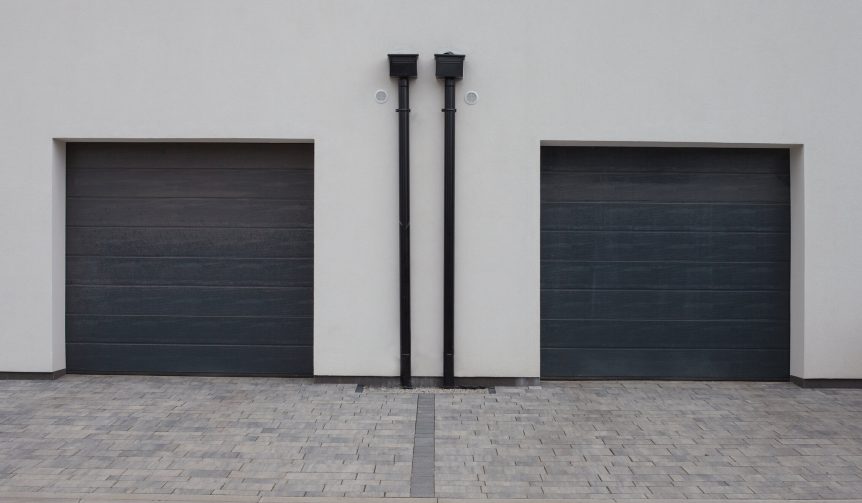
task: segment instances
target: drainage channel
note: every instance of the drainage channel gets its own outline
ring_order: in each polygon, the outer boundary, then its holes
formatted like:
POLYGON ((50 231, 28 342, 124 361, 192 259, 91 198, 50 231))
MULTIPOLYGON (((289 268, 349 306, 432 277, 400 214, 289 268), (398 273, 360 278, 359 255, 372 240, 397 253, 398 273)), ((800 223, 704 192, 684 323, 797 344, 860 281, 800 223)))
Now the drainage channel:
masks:
POLYGON ((431 393, 417 394, 417 408, 411 478, 410 485, 410 497, 435 497, 435 395, 431 393))
MULTIPOLYGON (((417 403, 410 487, 410 497, 435 497, 435 400, 436 392, 441 390, 433 388, 420 388, 410 389, 368 386, 358 383, 355 389, 355 393, 415 393, 417 397, 417 403)), ((458 388, 442 390, 446 393, 463 394, 481 393, 496 394, 496 387, 488 388, 458 388)))

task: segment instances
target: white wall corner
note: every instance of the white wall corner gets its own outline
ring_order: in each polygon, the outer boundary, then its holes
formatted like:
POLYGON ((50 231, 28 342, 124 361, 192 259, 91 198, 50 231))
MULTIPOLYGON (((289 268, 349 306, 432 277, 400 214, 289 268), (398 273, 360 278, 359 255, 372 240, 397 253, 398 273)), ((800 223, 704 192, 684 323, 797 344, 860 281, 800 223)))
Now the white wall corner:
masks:
POLYGON ((790 149, 791 219, 791 273, 790 296, 790 329, 791 335, 790 348, 790 374, 795 377, 806 378, 805 365, 805 223, 804 149, 802 145, 790 149))
POLYGON ((51 372, 66 369, 65 342, 65 233, 66 211, 66 142, 54 139, 52 158, 52 193, 52 220, 51 237, 52 255, 51 259, 52 267, 51 279, 52 283, 51 306, 51 372))

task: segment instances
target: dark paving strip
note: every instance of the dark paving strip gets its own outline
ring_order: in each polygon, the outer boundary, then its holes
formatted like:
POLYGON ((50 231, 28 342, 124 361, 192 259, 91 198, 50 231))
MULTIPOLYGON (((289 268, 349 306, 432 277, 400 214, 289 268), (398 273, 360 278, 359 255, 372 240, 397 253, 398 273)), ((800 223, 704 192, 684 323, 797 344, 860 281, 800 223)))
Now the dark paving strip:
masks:
POLYGON ((419 394, 417 400, 417 409, 410 490, 410 497, 434 497, 435 493, 435 394, 419 394))

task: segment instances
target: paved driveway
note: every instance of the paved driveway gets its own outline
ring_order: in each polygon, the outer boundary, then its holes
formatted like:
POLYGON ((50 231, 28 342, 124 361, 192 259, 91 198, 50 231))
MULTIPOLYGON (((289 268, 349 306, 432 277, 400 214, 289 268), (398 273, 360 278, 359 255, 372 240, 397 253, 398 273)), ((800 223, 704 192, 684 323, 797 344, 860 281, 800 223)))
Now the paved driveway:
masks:
POLYGON ((611 382, 543 383, 541 389, 498 388, 495 392, 437 392, 422 399, 417 416, 417 393, 371 390, 357 393, 353 385, 317 385, 301 380, 238 378, 67 376, 57 381, 0 381, 0 494, 54 494, 227 495, 251 501, 281 496, 402 496, 417 495, 444 497, 555 498, 830 499, 862 497, 862 390, 804 390, 787 383, 611 382))

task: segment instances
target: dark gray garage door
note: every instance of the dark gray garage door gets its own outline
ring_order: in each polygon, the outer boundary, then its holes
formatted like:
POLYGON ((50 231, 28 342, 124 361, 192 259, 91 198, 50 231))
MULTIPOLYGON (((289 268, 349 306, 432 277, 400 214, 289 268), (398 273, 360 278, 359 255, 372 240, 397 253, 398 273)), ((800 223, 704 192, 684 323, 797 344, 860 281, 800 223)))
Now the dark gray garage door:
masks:
POLYGON ((545 378, 619 377, 757 379, 786 378, 789 373, 789 153, 780 149, 707 149, 546 147, 542 148, 541 211, 541 373, 545 378))
POLYGON ((309 144, 154 144, 92 143, 67 145, 67 235, 66 308, 67 368, 70 372, 263 374, 270 375, 312 375, 313 237, 313 147, 309 144))

